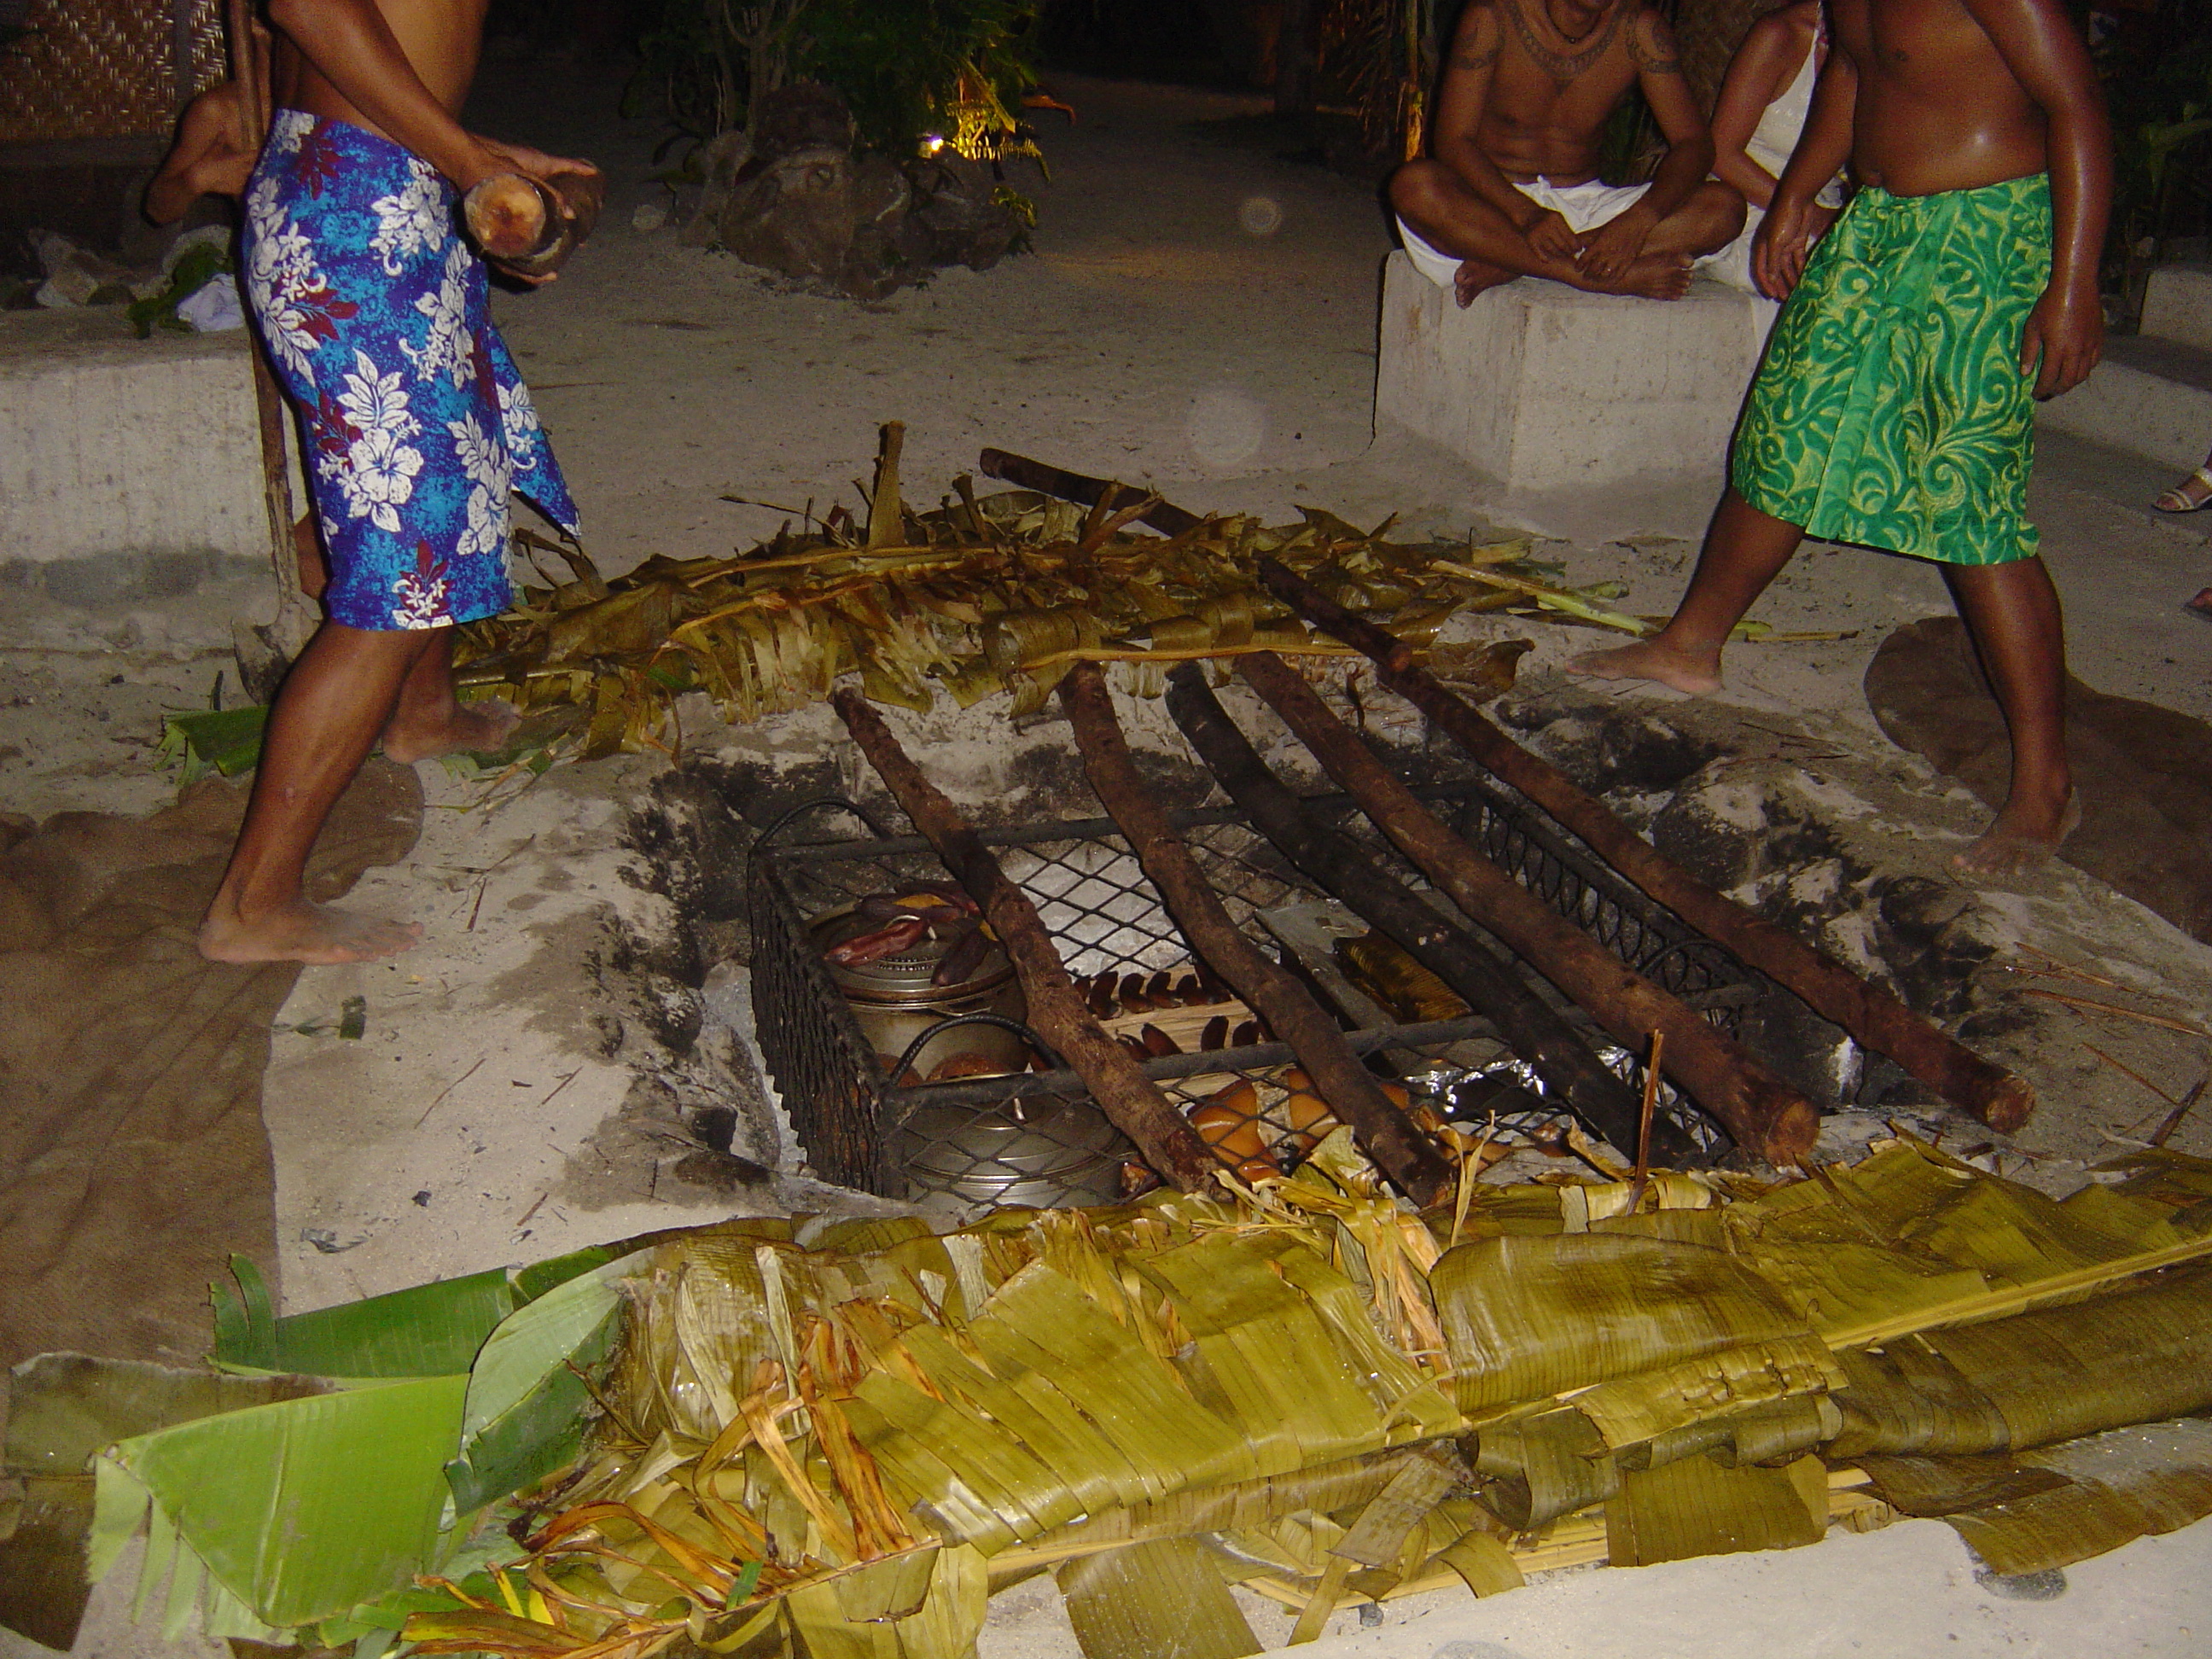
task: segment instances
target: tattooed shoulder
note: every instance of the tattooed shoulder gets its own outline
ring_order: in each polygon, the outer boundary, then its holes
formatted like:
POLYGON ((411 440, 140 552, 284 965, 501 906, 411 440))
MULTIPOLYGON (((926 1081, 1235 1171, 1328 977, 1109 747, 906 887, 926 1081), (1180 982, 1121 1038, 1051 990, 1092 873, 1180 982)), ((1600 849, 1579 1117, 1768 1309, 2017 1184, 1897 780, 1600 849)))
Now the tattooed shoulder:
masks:
POLYGON ((1674 40, 1662 16, 1655 9, 1646 9, 1638 16, 1628 32, 1628 52, 1632 63, 1642 72, 1661 75, 1680 75, 1682 71, 1674 40))
POLYGON ((1487 7, 1479 3, 1468 7, 1465 20, 1455 38, 1449 60, 1451 67, 1467 70, 1479 70, 1493 65, 1501 57, 1503 33, 1487 7))

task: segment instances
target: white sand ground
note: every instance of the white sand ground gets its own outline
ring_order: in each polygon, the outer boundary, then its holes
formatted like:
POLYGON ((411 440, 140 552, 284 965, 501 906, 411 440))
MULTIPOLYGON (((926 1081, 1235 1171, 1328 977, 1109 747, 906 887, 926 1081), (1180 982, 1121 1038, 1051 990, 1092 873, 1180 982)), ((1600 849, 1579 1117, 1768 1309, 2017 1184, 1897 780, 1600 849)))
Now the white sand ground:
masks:
MULTIPOLYGON (((717 499, 822 500, 866 471, 879 420, 906 421, 908 490, 933 491, 989 443, 1158 487, 1184 505, 1289 514, 1302 501, 1370 521, 1396 510, 1413 529, 1462 531, 1482 517, 1480 489, 1448 456, 1369 428, 1382 215, 1364 185, 1194 135, 1188 123, 1249 110, 1242 100, 1071 82, 1078 125, 1046 132, 1054 166, 1034 256, 866 306, 784 291, 730 260, 629 228, 632 209, 660 196, 647 178, 653 132, 612 118, 613 82, 553 64, 502 70, 481 101, 487 131, 594 155, 613 179, 603 234, 551 289, 499 305, 610 571, 650 555, 713 555, 774 529, 776 514, 717 499)), ((708 1181, 681 1172, 680 1109, 746 1083, 744 975, 724 969, 698 994, 680 982, 671 906, 628 834, 665 763, 635 757, 562 770, 510 799, 425 765, 432 805, 412 860, 364 879, 353 902, 423 919, 424 947, 390 964, 307 970, 281 1019, 265 1100, 277 1166, 283 1303, 295 1310, 665 1224, 834 1200, 803 1181, 772 1122, 742 1123, 733 1150, 775 1172, 708 1181), (348 996, 368 1000, 368 1036, 347 1043, 325 1029, 348 996), (679 1060, 654 1035, 703 1015, 709 1035, 679 1060)), ((2138 1544, 2072 1571, 2069 1594, 2053 1603, 2008 1602, 1978 1589, 1948 1528, 1912 1523, 1791 1553, 1561 1576, 1501 1601, 1405 1603, 1372 1631, 1344 1614, 1316 1653, 1539 1659, 1550 1656, 2197 1655, 2212 1649, 2212 1526, 2138 1544)), ((172 788, 149 756, 160 708, 200 705, 226 658, 229 615, 258 603, 250 583, 122 613, 15 606, 0 654, 0 806, 39 816, 70 806, 144 811, 172 788)), ((1879 737, 1858 688, 1866 659, 1888 626, 1945 608, 1928 568, 1865 553, 1810 549, 1760 610, 1778 625, 1861 629, 1855 641, 1740 650, 1724 704, 1784 733, 1809 732, 1849 757, 1834 788, 1906 817, 1875 838, 1886 858, 1929 860, 1972 828, 1971 805, 1879 737)), ((2211 633, 2175 607, 2212 574, 2198 525, 2152 522, 2140 464, 2052 445, 2035 492, 2051 564, 2070 608, 2076 671, 2096 686, 2212 715, 2211 633)), ((2212 1019, 2212 951, 2063 868, 1985 902, 2003 933, 2170 994, 2185 1018, 2212 1019)), ((2021 1144, 2073 1161, 2160 1107, 2078 1051, 2085 1035, 2177 1091, 2193 1081, 2199 1050, 2168 1032, 2086 1028, 2044 1042, 2045 1112, 2021 1144)), ((1001 794, 1013 750, 1065 746, 1065 729, 1039 724, 1013 744, 989 706, 902 725, 933 770, 965 799, 1001 794)), ((1666 610, 1695 551, 1626 500, 1611 505, 1627 543, 1555 548, 1577 580, 1623 576, 1636 611, 1666 610)), ((829 761, 859 782, 842 732, 818 709, 744 732, 692 730, 693 744, 777 769, 829 761)), ((994 1608, 983 1659, 1073 1652, 1054 1601, 1033 1585, 994 1608)), ((78 1650, 110 1659, 158 1649, 105 1596, 78 1650)), ((1541 691, 1591 635, 1513 623, 1537 642, 1522 688, 1541 691)), ((2175 1145, 2212 1151, 2212 1128, 2196 1123, 2175 1145)), ((1131 710, 1138 727, 1159 732, 1157 705, 1131 710)), ((1790 787, 1830 790, 1818 763, 1790 787)))

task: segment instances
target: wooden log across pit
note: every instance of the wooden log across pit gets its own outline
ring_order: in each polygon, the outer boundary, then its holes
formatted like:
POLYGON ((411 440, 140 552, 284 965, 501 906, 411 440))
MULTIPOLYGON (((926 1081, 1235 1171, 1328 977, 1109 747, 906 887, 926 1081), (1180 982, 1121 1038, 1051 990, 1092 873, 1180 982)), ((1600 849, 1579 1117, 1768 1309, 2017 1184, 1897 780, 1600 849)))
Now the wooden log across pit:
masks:
MULTIPOLYGON (((979 468, 987 477, 1085 506, 1096 506, 1109 489, 1125 492, 1119 499, 1133 503, 1146 494, 1140 489, 1067 471, 1038 460, 994 448, 984 448, 979 458, 979 468)), ((1161 501, 1139 515, 1138 520, 1170 537, 1204 523, 1204 519, 1161 501)))
POLYGON ((1372 658, 1377 680, 1415 705, 1491 773, 1540 805, 1620 873, 1712 939, 1786 987, 1867 1048, 1887 1055, 1917 1079, 2000 1132, 2017 1130, 2034 1111, 2035 1094, 2025 1079, 1978 1055, 1883 990, 1867 982, 1842 964, 1692 877, 1639 836, 1609 809, 1506 734, 1414 663, 1407 644, 1338 605, 1275 560, 1263 559, 1259 572, 1267 588, 1315 625, 1372 658))
MULTIPOLYGON (((1202 665, 1191 662, 1170 672, 1166 700, 1170 714, 1215 777, 1252 823, 1305 873, 1386 935, 1497 1026, 1508 1044, 1538 1073, 1553 1097, 1591 1123, 1617 1146, 1634 1146, 1639 1121, 1638 1099, 1559 1016, 1475 942, 1402 884, 1379 869, 1356 842, 1322 822, 1269 770, 1206 687, 1202 665)), ((1672 1161, 1689 1148, 1670 1145, 1664 1156, 1672 1161)))
POLYGON ((871 764, 956 879, 974 898, 1008 955, 1027 1000, 1030 1023, 1066 1060, 1087 1086, 1109 1120, 1128 1137, 1162 1177, 1184 1192, 1212 1193, 1220 1165, 1198 1133, 1134 1060, 1091 1017, 1034 908, 945 795, 930 784, 873 708, 849 688, 835 693, 832 703, 871 764))
POLYGON ((1125 836, 1188 940, 1208 967, 1227 982, 1297 1056, 1319 1092, 1388 1178, 1423 1207, 1447 1200, 1454 1189, 1454 1170, 1437 1148, 1383 1093, 1376 1079, 1346 1044, 1338 1024, 1291 974, 1267 957, 1239 929, 1205 878, 1160 798, 1140 777, 1111 705, 1104 673, 1097 664, 1078 663, 1059 689, 1094 790, 1125 836))
POLYGON ((1268 702, 1387 837, 1470 918, 1494 933, 1626 1046, 1639 1048, 1653 1031, 1664 1033, 1665 1071, 1726 1126, 1736 1142, 1779 1165, 1798 1163, 1818 1135, 1818 1112, 1813 1103, 1678 999, 1638 974, 1448 829, 1280 658, 1263 653, 1239 659, 1236 669, 1268 702))

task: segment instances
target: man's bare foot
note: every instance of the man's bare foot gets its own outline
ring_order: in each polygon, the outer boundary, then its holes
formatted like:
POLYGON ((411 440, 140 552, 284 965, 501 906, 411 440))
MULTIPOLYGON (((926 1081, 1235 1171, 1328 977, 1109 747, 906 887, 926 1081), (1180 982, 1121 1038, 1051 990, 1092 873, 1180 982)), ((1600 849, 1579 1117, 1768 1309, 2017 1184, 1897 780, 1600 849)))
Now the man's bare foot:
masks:
POLYGON ((2208 586, 2184 603, 2183 609, 2203 617, 2212 618, 2212 586, 2208 586))
POLYGON ((1566 665, 1570 672, 1599 678, 1653 681, 1691 695, 1705 695, 1718 690, 1723 684, 1717 661, 1691 655, 1653 639, 1615 648, 1588 653, 1571 659, 1566 665))
POLYGON ((196 944, 202 956, 213 961, 247 963, 281 961, 326 964, 376 960, 410 950, 422 939, 420 924, 395 922, 309 903, 303 900, 249 920, 225 908, 220 900, 201 926, 196 944))
POLYGON ((1480 293, 1513 280, 1516 273, 1501 267, 1471 258, 1462 262, 1455 273, 1454 289, 1457 306, 1464 310, 1480 293))
POLYGON ((1989 829, 1966 849, 1954 855, 1951 865, 1963 874, 1977 878, 2005 878, 2033 871, 2050 862, 2081 822, 2081 811, 2078 793, 2071 793, 2056 811, 2044 804, 2027 805, 2015 799, 2008 801, 1989 829))
POLYGON ((405 764, 447 754, 467 752, 496 752, 505 748, 522 718, 520 709, 503 701, 456 703, 450 716, 436 724, 404 726, 397 719, 383 733, 381 742, 386 757, 405 764))
POLYGON ((1686 255, 1648 255, 1638 258, 1614 282, 1599 291, 1668 301, 1684 298, 1692 278, 1692 263, 1686 255))

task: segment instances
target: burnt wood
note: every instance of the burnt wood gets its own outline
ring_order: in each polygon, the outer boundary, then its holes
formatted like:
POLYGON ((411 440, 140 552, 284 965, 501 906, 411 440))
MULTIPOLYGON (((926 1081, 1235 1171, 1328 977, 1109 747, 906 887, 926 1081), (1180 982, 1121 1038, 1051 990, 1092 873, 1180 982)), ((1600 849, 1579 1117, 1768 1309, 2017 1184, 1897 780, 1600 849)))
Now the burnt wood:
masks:
POLYGON ((1097 664, 1079 663, 1059 688, 1094 791, 1124 834, 1178 926, 1198 954, 1296 1054, 1319 1092, 1387 1177, 1424 1207, 1449 1199, 1455 1184, 1453 1169, 1433 1144, 1382 1091, 1376 1079, 1348 1048, 1338 1024, 1295 977, 1265 955, 1237 927, 1201 872, 1161 798, 1139 775, 1112 706, 1103 672, 1097 664))
POLYGON ((1640 1116, 1638 1098, 1559 1016, 1464 933, 1401 882, 1382 871, 1355 842, 1323 822, 1270 771, 1207 688, 1200 664, 1183 664, 1168 675, 1168 709, 1208 768, 1251 822, 1307 875, 1388 936, 1477 1011, 1492 1020, 1510 1048, 1538 1072, 1553 1098, 1583 1116, 1618 1146, 1634 1146, 1640 1116))
POLYGON ((1887 1056, 1916 1079, 2002 1133, 2018 1129, 2035 1110, 2035 1093, 2025 1079, 1976 1054, 1888 993, 1691 875, 1644 840, 1605 805, 1510 738, 1416 664, 1407 643, 1345 610, 1276 561, 1264 559, 1259 571, 1266 587, 1312 623, 1373 659, 1380 682, 1412 702, 1491 773, 1537 804, 1622 875, 1712 939, 1781 983, 1862 1044, 1887 1056))
MULTIPOLYGON (((1818 1136, 1818 1113, 1814 1104, 1674 995, 1643 977, 1449 830, 1282 659, 1270 652, 1240 659, 1236 670, 1271 705, 1382 833, 1471 919, 1497 936, 1626 1047, 1641 1049, 1654 1031, 1664 1033, 1664 1071, 1723 1123, 1737 1143, 1781 1165, 1798 1162, 1818 1136)), ((1662 1139, 1652 1148, 1662 1162, 1677 1155, 1662 1139)))

